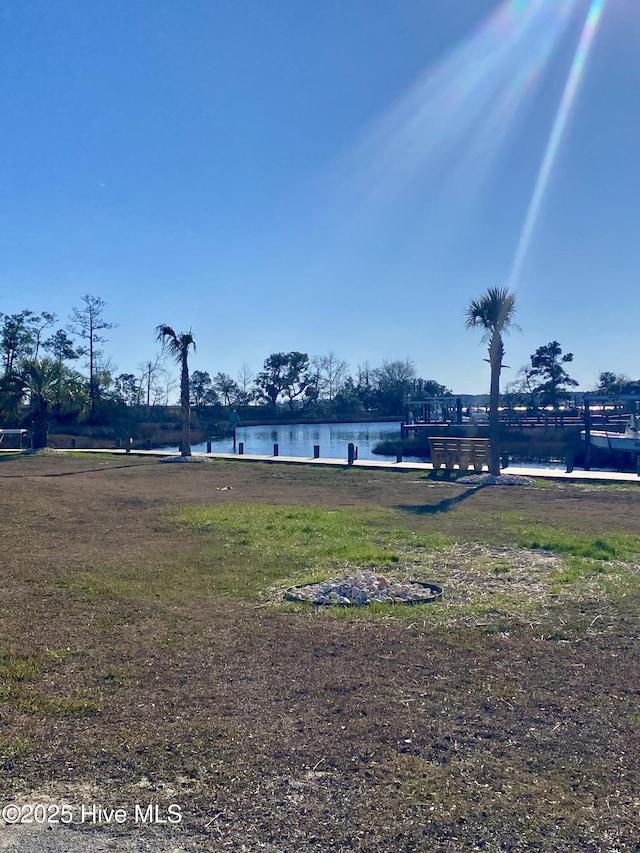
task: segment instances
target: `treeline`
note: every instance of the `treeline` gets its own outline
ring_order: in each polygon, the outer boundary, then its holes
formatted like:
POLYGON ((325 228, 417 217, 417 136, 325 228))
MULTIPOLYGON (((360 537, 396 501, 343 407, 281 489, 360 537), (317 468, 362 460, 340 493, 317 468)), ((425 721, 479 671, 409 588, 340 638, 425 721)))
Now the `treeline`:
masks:
MULTIPOLYGON (((140 417, 139 410, 168 406, 176 395, 175 362, 166 360, 164 350, 138 365, 135 372, 117 373, 102 349, 114 324, 105 317, 106 303, 98 297, 85 295, 63 324, 52 312, 25 310, 15 314, 0 315, 0 426, 23 426, 32 429, 34 446, 46 446, 49 424, 113 424, 140 417)), ((405 419, 411 402, 452 395, 453 391, 435 380, 418 377, 412 360, 384 360, 379 367, 364 363, 351 373, 348 364, 333 352, 315 357, 300 351, 270 353, 257 375, 245 363, 235 378, 225 372, 192 371, 189 384, 189 404, 209 421, 226 418, 231 409, 256 410, 256 419, 275 418, 287 413, 315 419, 354 419, 371 416, 405 419)), ((538 348, 500 398, 505 405, 556 406, 568 398, 576 384, 565 368, 574 359, 571 353, 563 354, 559 342, 555 341, 538 348)), ((626 375, 603 371, 594 390, 602 394, 618 394, 630 380, 626 375)))
POLYGON ((392 361, 386 360, 378 367, 371 367, 368 363, 358 366, 356 376, 350 375, 347 363, 331 352, 327 355, 310 357, 306 352, 292 351, 271 354, 265 361, 262 370, 254 377, 248 376, 244 368, 237 382, 225 373, 217 373, 212 379, 207 372, 193 371, 190 378, 192 404, 197 408, 204 405, 221 404, 226 407, 262 406, 275 411, 283 406, 290 412, 307 412, 322 417, 356 417, 373 411, 382 416, 404 417, 408 398, 418 396, 428 397, 452 395, 452 391, 436 381, 418 377, 413 364, 409 359, 392 361))
MULTIPOLYGON (((49 424, 115 424, 142 408, 167 407, 177 388, 174 363, 166 359, 164 351, 138 365, 136 372, 116 373, 104 351, 108 330, 114 326, 105 316, 106 303, 98 297, 86 295, 62 324, 53 312, 28 310, 0 316, 0 426, 27 427, 32 430, 34 447, 46 446, 49 424)), ((451 395, 451 390, 434 380, 419 378, 411 360, 383 361, 380 366, 360 365, 352 376, 346 362, 335 355, 312 356, 297 351, 270 354, 255 376, 245 363, 235 379, 224 372, 193 371, 190 378, 190 403, 197 411, 223 417, 233 408, 261 407, 257 416, 272 417, 285 410, 320 418, 356 418, 370 412, 387 417, 404 417, 408 398, 451 395)))

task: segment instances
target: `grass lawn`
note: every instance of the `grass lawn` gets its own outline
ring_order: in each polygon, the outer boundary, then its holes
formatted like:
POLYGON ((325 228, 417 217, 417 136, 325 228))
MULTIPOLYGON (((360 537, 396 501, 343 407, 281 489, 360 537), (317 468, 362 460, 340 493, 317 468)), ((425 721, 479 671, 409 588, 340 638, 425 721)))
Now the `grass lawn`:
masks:
MULTIPOLYGON (((535 483, 528 487, 468 487, 401 472, 230 462, 167 465, 150 458, 60 455, 1 458, 3 595, 0 604, 0 761, 3 802, 116 806, 180 804, 182 823, 154 827, 158 837, 186 849, 292 851, 637 851, 640 838, 640 681, 638 606, 640 582, 640 488, 535 483), (282 601, 285 587, 367 567, 389 576, 437 583, 445 589, 442 602, 419 606, 321 609, 282 601)), ((133 837, 150 830, 129 823, 101 831, 133 837)))

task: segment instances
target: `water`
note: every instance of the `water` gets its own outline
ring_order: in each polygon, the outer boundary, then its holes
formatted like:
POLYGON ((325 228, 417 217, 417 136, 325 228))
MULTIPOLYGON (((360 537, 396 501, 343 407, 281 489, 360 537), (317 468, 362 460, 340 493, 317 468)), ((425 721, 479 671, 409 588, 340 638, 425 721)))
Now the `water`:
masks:
MULTIPOLYGON (((245 427, 241 426, 236 429, 236 442, 244 442, 244 454, 273 455, 273 446, 276 442, 279 446, 279 456, 312 457, 314 445, 320 445, 320 457, 346 459, 348 443, 353 443, 358 449, 358 459, 385 459, 372 453, 373 447, 383 440, 400 440, 400 422, 374 422, 369 423, 319 424, 291 424, 269 425, 245 427)), ((233 442, 231 438, 211 440, 212 452, 234 453, 233 442)), ((192 446, 193 452, 206 452, 206 443, 192 446)))
MULTIPOLYGON (((387 440, 398 441, 400 437, 400 422, 359 422, 338 424, 287 424, 238 427, 236 431, 236 443, 243 442, 245 454, 273 456, 273 444, 279 444, 279 455, 306 458, 313 458, 313 446, 319 445, 321 458, 347 459, 347 445, 352 442, 358 449, 358 459, 388 461, 396 457, 374 455, 372 451, 379 442, 387 440)), ((519 467, 566 470, 565 462, 536 462, 519 460, 510 464, 511 470, 519 467)), ((211 439, 211 452, 234 453, 232 438, 211 439)), ((207 442, 191 446, 194 452, 207 452, 207 442)), ((421 457, 406 456, 405 458, 425 460, 421 457)), ((177 446, 162 448, 176 451, 177 446)), ((614 469, 599 468, 594 470, 606 471, 614 469)))

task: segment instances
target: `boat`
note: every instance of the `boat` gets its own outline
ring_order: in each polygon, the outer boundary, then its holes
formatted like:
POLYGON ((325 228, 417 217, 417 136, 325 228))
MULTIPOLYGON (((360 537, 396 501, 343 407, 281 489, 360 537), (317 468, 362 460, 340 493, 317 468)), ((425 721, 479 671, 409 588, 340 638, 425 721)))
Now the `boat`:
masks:
MULTIPOLYGON (((590 444, 595 447, 606 450, 627 452, 640 453, 640 415, 632 415, 623 433, 604 430, 590 430, 589 434, 590 444)), ((586 430, 582 430, 580 434, 581 440, 586 441, 586 430)))

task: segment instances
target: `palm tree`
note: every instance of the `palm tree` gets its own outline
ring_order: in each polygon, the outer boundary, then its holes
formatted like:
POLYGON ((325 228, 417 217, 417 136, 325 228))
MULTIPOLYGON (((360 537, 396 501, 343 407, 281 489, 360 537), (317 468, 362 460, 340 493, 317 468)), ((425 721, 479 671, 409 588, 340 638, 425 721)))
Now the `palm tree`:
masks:
POLYGON ((181 457, 191 457, 190 403, 190 395, 188 361, 188 355, 190 347, 196 348, 195 339, 191 331, 177 334, 171 326, 165 325, 159 325, 156 330, 158 341, 169 350, 170 354, 174 356, 181 369, 180 395, 182 419, 182 433, 180 447, 181 457))
POLYGON ((481 298, 470 303, 466 311, 466 324, 468 328, 479 327, 484 330, 483 341, 488 341, 489 357, 488 361, 491 369, 489 423, 490 455, 490 473, 497 476, 500 472, 500 438, 499 415, 500 376, 503 365, 502 361, 504 354, 503 333, 508 332, 513 323, 515 312, 515 294, 506 288, 489 288, 481 298))
POLYGON ((60 399, 63 380, 63 370, 57 362, 49 358, 44 358, 39 360, 35 359, 24 363, 21 376, 22 389, 29 394, 29 407, 33 438, 32 447, 37 450, 46 447, 48 442, 48 433, 52 407, 60 399))

